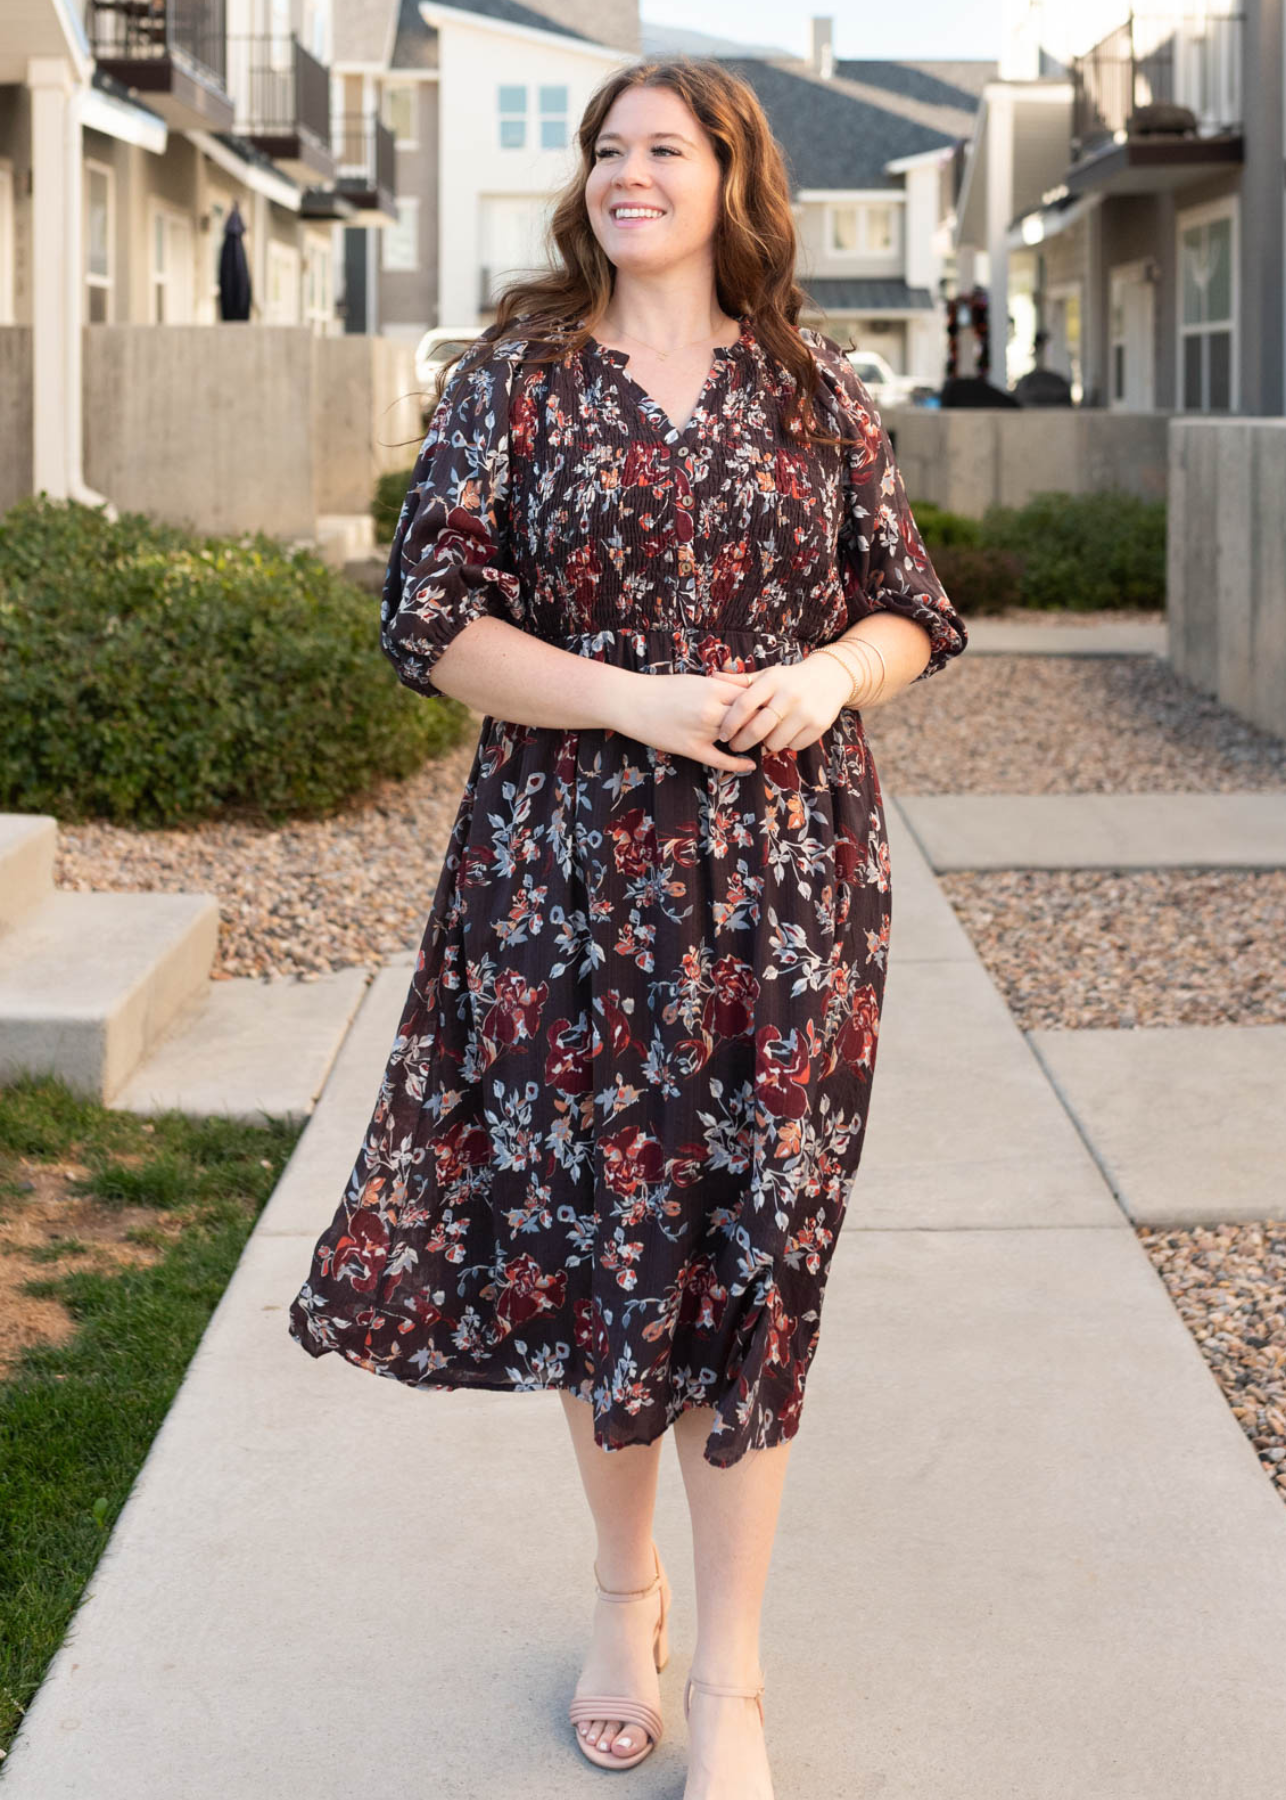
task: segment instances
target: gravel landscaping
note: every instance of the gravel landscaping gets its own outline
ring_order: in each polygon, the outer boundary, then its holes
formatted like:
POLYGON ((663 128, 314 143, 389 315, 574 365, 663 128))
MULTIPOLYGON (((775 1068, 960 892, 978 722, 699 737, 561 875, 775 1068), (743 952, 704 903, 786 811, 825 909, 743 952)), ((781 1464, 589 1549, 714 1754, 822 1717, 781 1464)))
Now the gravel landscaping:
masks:
POLYGON ((1180 1230, 1139 1227, 1135 1231, 1178 1310, 1281 1498, 1286 1502, 1286 1219, 1180 1230))
POLYGON ((1168 870, 1118 871, 1091 870, 947 872, 937 878, 1021 1029, 1286 1024, 1286 870, 1168 870))

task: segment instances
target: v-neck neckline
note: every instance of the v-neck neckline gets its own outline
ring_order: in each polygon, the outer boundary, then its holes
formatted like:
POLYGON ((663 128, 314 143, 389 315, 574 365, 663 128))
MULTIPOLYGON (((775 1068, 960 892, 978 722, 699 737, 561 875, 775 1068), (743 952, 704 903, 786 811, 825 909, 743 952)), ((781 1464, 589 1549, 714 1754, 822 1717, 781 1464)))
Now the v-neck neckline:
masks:
POLYGON ((753 340, 753 328, 748 315, 739 315, 740 333, 733 345, 715 345, 709 370, 685 424, 681 427, 675 425, 658 402, 628 371, 630 353, 602 343, 591 334, 586 341, 586 347, 601 361, 612 367, 632 393, 636 408, 658 431, 665 443, 683 442, 698 423, 698 417, 725 367, 736 359, 739 353, 749 348, 753 340))

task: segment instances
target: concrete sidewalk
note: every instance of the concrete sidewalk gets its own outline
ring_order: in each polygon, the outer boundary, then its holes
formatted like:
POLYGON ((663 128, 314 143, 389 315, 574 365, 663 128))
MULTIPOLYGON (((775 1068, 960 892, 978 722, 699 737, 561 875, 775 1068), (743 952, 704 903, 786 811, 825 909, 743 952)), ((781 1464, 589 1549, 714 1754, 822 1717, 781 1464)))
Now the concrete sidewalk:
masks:
MULTIPOLYGON (((977 959, 893 802, 894 946, 867 1151, 826 1294, 822 1334, 786 1492, 765 1618, 766 1710, 778 1800, 1228 1800, 1279 1790, 1286 1761, 1286 1514, 1071 1119, 977 959)), ((603 1791, 563 1723, 592 1608, 591 1535, 556 1395, 412 1392, 332 1358, 315 1364, 286 1336, 285 1311, 348 1176, 406 994, 408 958, 373 983, 307 1129, 209 1326, 69 1632, 5 1765, 5 1796, 25 1800, 344 1800, 387 1785, 422 1800, 561 1800, 603 1791)), ((679 1800, 684 1776, 681 1692, 694 1632, 685 1507, 671 1445, 667 1446, 657 1533, 674 1582, 673 1659, 662 1680, 668 1736, 629 1782, 640 1800, 679 1800)))

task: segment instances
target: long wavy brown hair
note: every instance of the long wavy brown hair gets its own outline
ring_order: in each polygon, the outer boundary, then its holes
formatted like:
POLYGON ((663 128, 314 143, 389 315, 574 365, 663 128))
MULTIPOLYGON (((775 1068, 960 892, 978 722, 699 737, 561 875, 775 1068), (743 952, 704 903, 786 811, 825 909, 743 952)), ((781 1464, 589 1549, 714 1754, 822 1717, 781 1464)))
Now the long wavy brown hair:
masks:
POLYGON ((783 373, 779 422, 784 435, 835 446, 845 441, 818 428, 813 405, 819 383, 813 352, 798 334, 797 322, 807 296, 795 280, 797 243, 788 177, 781 151, 754 88, 713 59, 681 57, 638 61, 610 74, 591 97, 577 131, 580 166, 558 198, 545 238, 549 272, 520 278, 502 290, 495 318, 477 343, 451 357, 440 369, 432 404, 439 402, 453 367, 470 356, 484 361, 491 344, 521 319, 525 361, 545 364, 580 349, 593 334, 613 294, 615 270, 592 229, 584 197, 600 131, 616 99, 630 87, 668 88, 684 101, 711 141, 722 171, 720 211, 714 239, 714 270, 717 301, 727 315, 748 317, 761 345, 783 373))

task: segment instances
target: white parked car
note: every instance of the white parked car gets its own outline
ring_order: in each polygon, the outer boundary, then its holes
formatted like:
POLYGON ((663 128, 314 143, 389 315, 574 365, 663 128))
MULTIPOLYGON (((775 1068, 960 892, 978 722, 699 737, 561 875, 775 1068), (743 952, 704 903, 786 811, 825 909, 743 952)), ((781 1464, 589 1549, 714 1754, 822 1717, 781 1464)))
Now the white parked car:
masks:
POLYGON ((886 407, 911 403, 915 393, 924 386, 910 376, 897 374, 880 353, 863 349, 857 349, 846 353, 851 364, 882 413, 886 407))
POLYGON ((442 364, 473 344, 481 334, 479 326, 440 326, 426 330, 415 349, 415 368, 417 384, 428 397, 435 391, 438 373, 442 364))

